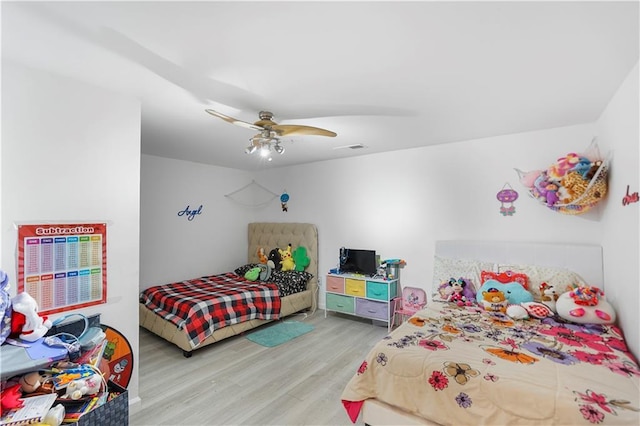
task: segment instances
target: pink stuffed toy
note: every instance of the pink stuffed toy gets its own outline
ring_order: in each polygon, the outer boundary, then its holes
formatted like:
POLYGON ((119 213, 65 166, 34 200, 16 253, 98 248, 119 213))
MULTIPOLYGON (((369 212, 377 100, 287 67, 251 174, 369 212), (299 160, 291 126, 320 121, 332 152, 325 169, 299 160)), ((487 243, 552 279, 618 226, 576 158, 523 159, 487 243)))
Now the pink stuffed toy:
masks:
POLYGON ((468 300, 464 294, 466 283, 462 278, 458 279, 451 278, 448 285, 452 288, 452 293, 448 296, 447 301, 456 303, 459 306, 471 306, 472 302, 468 300))

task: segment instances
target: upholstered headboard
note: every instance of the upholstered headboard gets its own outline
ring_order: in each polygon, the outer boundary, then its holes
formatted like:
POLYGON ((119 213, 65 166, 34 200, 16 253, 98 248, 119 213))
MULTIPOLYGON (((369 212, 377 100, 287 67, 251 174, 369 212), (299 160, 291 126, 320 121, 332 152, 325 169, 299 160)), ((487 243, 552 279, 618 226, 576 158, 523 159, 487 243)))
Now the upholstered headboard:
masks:
POLYGON ((436 241, 435 254, 442 257, 468 259, 493 262, 505 265, 514 264, 526 264, 564 268, 576 272, 588 283, 604 289, 602 246, 583 244, 540 243, 493 241, 473 241, 443 240, 436 241))
POLYGON ((266 252, 277 247, 285 250, 290 243, 294 249, 303 245, 307 250, 307 254, 310 259, 310 263, 305 270, 314 275, 310 281, 307 288, 313 292, 314 302, 313 308, 315 311, 318 286, 318 238, 317 229, 314 224, 304 223, 268 223, 250 223, 248 226, 248 263, 258 263, 258 257, 257 252, 260 247, 264 248, 266 252))

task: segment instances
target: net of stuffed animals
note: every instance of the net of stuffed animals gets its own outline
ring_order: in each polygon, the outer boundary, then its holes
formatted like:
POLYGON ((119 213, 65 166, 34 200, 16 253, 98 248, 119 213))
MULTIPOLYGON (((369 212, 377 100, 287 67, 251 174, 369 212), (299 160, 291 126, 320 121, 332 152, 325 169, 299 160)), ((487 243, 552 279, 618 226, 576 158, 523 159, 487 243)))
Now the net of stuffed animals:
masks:
POLYGON ((518 173, 522 184, 527 187, 530 195, 552 210, 565 214, 574 215, 585 213, 593 207, 604 198, 607 192, 607 181, 608 167, 607 162, 600 154, 597 144, 594 140, 586 151, 582 154, 570 153, 560 158, 546 169, 527 172, 515 169, 518 173))

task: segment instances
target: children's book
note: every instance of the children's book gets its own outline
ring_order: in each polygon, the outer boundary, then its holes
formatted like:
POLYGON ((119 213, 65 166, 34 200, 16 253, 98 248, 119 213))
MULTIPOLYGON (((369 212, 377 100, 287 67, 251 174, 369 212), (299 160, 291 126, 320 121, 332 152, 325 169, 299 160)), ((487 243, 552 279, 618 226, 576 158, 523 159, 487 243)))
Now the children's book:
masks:
POLYGON ((10 410, 0 416, 0 425, 5 426, 20 425, 24 425, 42 422, 43 419, 56 400, 57 396, 56 392, 51 394, 47 394, 23 398, 21 399, 23 402, 23 407, 10 410))

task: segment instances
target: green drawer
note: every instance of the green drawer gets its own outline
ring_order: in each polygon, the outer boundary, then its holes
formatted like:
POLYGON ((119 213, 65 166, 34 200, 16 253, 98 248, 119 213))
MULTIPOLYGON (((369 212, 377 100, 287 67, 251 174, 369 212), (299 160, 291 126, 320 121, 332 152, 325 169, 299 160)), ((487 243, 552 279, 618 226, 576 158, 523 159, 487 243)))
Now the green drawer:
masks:
POLYGON ((366 297, 372 299, 387 301, 389 300, 389 287, 388 283, 377 282, 371 281, 366 281, 366 297))
POLYGON ((338 294, 326 293, 326 306, 328 310, 330 310, 354 314, 355 310, 354 298, 338 294))

